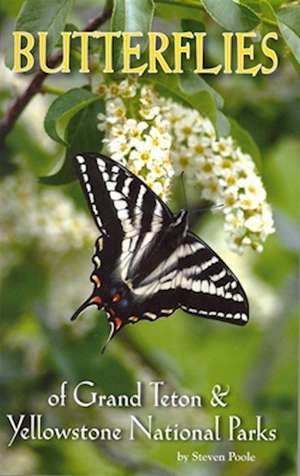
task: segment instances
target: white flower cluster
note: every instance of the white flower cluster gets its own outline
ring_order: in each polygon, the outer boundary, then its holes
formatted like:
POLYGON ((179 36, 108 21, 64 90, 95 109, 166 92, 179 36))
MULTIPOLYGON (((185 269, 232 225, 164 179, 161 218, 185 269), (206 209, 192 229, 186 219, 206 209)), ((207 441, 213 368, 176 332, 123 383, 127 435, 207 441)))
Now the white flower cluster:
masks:
POLYGON ((96 229, 89 217, 75 209, 73 203, 58 190, 38 190, 35 179, 31 173, 25 170, 13 176, 8 176, 0 182, 0 201, 7 204, 2 210, 0 221, 0 248, 8 250, 13 246, 27 246, 33 241, 42 257, 46 258, 48 254, 53 257, 54 253, 58 254, 67 253, 68 251, 81 248, 85 244, 92 244, 96 229))
POLYGON ((126 165, 134 173, 142 177, 149 186, 164 199, 168 198, 172 175, 184 172, 185 178, 193 188, 198 187, 201 198, 223 206, 228 245, 234 252, 241 253, 248 247, 260 252, 268 235, 274 232, 273 220, 270 206, 266 201, 266 193, 252 158, 238 147, 230 136, 218 139, 212 122, 197 111, 157 95, 151 86, 140 85, 136 80, 125 79, 119 82, 102 83, 97 91, 105 96, 106 114, 100 114, 98 128, 105 133, 105 142, 107 151, 113 158, 126 165))
POLYGON ((134 173, 142 178, 154 192, 166 200, 169 194, 171 179, 174 174, 174 170, 170 161, 171 136, 169 132, 170 126, 168 121, 163 118, 161 108, 156 95, 151 87, 147 86, 140 87, 135 79, 131 80, 125 79, 119 83, 113 82, 108 86, 101 87, 100 93, 105 94, 106 104, 106 114, 99 114, 99 123, 98 128, 105 131, 105 137, 104 141, 108 154, 114 159, 124 164, 134 173))
POLYGON ((171 124, 172 143, 171 158, 177 173, 184 172, 187 180, 192 186, 199 187, 199 192, 203 198, 223 207, 225 218, 226 239, 230 248, 237 253, 242 253, 247 246, 259 252, 262 251, 264 242, 269 234, 274 232, 272 213, 270 205, 266 201, 266 193, 261 178, 258 176, 254 162, 250 156, 238 148, 231 137, 217 139, 215 130, 210 120, 201 116, 199 112, 177 104, 170 100, 166 100, 165 116, 171 124))

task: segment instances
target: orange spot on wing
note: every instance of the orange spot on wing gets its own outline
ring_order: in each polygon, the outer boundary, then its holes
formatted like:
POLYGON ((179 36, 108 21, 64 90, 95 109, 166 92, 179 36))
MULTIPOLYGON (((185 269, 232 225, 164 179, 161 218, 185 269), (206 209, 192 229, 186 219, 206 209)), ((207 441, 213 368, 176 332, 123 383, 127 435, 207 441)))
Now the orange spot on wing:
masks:
POLYGON ((122 323, 122 320, 120 318, 116 317, 114 320, 114 323, 117 330, 121 327, 122 323))
POLYGON ((121 295, 118 293, 117 293, 113 296, 112 301, 115 302, 119 302, 121 299, 121 295))
POLYGON ((102 304, 102 300, 100 296, 96 296, 94 297, 90 300, 90 304, 91 303, 100 304, 98 305, 102 304))

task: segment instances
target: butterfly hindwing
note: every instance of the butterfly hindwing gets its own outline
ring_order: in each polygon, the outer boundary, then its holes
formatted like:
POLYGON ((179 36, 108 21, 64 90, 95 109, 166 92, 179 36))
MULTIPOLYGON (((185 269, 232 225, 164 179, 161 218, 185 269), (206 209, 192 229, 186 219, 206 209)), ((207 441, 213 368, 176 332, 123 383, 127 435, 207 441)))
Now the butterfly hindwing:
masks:
POLYGON ((242 325, 247 324, 249 308, 247 298, 245 293, 237 278, 223 261, 208 245, 193 234, 189 232, 181 247, 181 254, 179 258, 179 270, 180 276, 177 281, 180 294, 180 305, 183 310, 193 314, 212 319, 224 321, 235 324, 242 325))
POLYGON ((246 295, 238 280, 222 259, 201 240, 190 232, 167 258, 161 260, 160 264, 139 283, 134 291, 137 297, 145 296, 146 301, 145 305, 151 310, 151 319, 154 319, 153 314, 158 318, 170 314, 179 307, 192 314, 211 319, 223 321, 243 326, 248 320, 248 304, 246 295))

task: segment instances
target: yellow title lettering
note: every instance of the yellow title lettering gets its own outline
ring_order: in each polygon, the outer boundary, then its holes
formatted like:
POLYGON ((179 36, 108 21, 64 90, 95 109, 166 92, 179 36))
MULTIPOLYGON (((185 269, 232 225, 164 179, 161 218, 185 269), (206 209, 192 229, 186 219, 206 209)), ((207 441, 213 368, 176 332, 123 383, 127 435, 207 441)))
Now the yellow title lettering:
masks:
POLYGON ((24 73, 30 71, 34 65, 34 59, 33 55, 31 51, 34 46, 35 42, 33 34, 23 31, 16 31, 13 33, 14 39, 14 60, 13 71, 19 73, 24 73), (22 57, 26 58, 26 64, 22 66, 22 57), (22 40, 26 39, 26 44, 24 47, 22 44, 22 40))
POLYGON ((248 38, 255 38, 257 33, 253 31, 251 32, 240 32, 236 33, 237 41, 237 67, 236 74, 248 74, 254 76, 256 76, 261 67, 261 64, 258 64, 252 67, 246 68, 245 65, 245 57, 249 57, 251 61, 254 60, 254 45, 252 44, 246 47, 245 44, 245 40, 248 38))

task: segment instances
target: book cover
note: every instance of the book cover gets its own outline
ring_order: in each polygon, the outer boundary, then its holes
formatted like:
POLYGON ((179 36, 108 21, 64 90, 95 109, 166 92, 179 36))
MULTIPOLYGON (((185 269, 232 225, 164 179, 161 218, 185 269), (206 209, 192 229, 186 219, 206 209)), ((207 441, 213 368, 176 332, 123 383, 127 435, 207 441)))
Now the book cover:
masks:
POLYGON ((300 144, 299 123, 300 3, 280 0, 50 0, 0 1, 0 182, 1 380, 0 475, 120 476, 294 476, 297 471, 297 403, 299 206, 298 193, 300 144))

